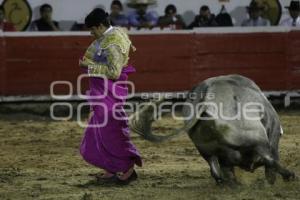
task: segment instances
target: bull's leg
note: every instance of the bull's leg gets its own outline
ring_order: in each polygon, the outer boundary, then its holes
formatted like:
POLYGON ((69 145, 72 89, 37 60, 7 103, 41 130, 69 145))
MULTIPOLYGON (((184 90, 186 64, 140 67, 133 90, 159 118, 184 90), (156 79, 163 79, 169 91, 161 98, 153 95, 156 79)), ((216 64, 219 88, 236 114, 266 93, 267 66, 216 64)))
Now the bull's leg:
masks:
POLYGON ((239 184, 238 183, 235 175, 234 166, 238 166, 241 161, 242 157, 240 152, 231 148, 227 147, 228 146, 223 146, 222 151, 223 152, 218 155, 220 155, 219 158, 221 169, 223 176, 224 182, 230 186, 234 187, 239 184))
POLYGON ((199 152, 202 156, 208 163, 210 167, 210 171, 213 178, 215 179, 216 183, 220 185, 223 184, 231 186, 237 185, 236 176, 235 178, 234 170, 233 166, 239 162, 240 162, 241 157, 240 153, 231 149, 227 148, 223 148, 224 155, 221 156, 226 158, 222 160, 220 160, 218 156, 214 155, 209 155, 205 153, 198 147, 197 148, 199 152))
POLYGON ((230 166, 222 166, 221 164, 221 169, 223 174, 225 183, 227 184, 231 187, 235 187, 239 184, 236 178, 234 168, 233 166, 229 167, 230 166))
POLYGON ((276 171, 272 168, 265 166, 265 176, 269 184, 273 185, 275 183, 276 179, 276 171))
POLYGON ((291 180, 296 178, 294 173, 285 168, 280 165, 278 161, 271 156, 272 155, 269 149, 260 147, 258 149, 257 147, 257 152, 262 158, 265 166, 268 171, 266 175, 271 176, 269 177, 272 184, 272 182, 274 177, 272 177, 274 174, 271 175, 272 171, 273 170, 280 174, 283 178, 285 181, 291 180))
POLYGON ((225 181, 224 180, 221 168, 219 162, 218 158, 215 156, 211 156, 211 157, 207 159, 208 163, 209 164, 212 177, 214 178, 217 184, 220 184, 225 181))
POLYGON ((211 173, 215 180, 218 185, 227 185, 230 187, 234 187, 238 185, 234 172, 234 168, 232 167, 221 165, 218 158, 219 157, 213 156, 209 159, 210 170, 211 168, 211 173))
POLYGON ((274 166, 274 170, 278 172, 282 177, 285 181, 287 181, 294 180, 296 177, 294 172, 292 172, 285 168, 280 165, 278 161, 272 160, 274 161, 266 161, 270 164, 274 166))
MULTIPOLYGON (((265 176, 269 184, 273 185, 276 181, 276 170, 273 168, 272 168, 265 166, 265 176)), ((279 158, 278 145, 279 139, 278 137, 276 141, 275 139, 272 145, 274 146, 271 146, 271 151, 272 157, 275 161, 279 162, 279 158)), ((280 135, 279 132, 278 134, 274 134, 276 135, 280 135)))

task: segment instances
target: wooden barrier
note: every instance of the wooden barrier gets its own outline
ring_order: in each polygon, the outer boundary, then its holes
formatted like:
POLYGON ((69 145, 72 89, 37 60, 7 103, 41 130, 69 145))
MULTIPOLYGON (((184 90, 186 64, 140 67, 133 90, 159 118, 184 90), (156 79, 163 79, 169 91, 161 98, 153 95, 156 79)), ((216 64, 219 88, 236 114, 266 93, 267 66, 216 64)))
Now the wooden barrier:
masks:
MULTIPOLYGON (((50 86, 53 81, 61 81, 59 80, 69 81, 76 87, 76 79, 80 73, 78 65, 78 60, 84 49, 91 40, 87 37, 7 37, 5 64, 6 70, 6 78, 7 92, 3 95, 13 95, 28 94, 33 95, 46 94, 50 94, 50 86)), ((67 93, 66 88, 61 88, 57 87, 56 89, 58 93, 67 93)))
POLYGON ((300 89, 300 32, 290 32, 287 37, 286 40, 286 46, 287 66, 288 70, 288 89, 292 90, 296 90, 300 89))
POLYGON ((6 69, 5 64, 5 47, 4 38, 2 37, 0 37, 0 88, 1 94, 5 94, 5 67, 6 69))
POLYGON ((196 40, 194 50, 192 70, 194 72, 193 81, 195 83, 199 81, 199 77, 202 80, 213 76, 229 74, 240 74, 248 77, 254 80, 261 87, 265 90, 287 90, 287 72, 286 57, 285 53, 286 49, 285 34, 281 33, 255 33, 251 34, 247 34, 207 35, 195 35, 196 40))
MULTIPOLYGON (((152 92, 156 91, 167 92, 189 90, 192 86, 205 79, 213 76, 229 74, 242 74, 254 80, 264 90, 270 91, 295 90, 300 89, 300 32, 296 31, 287 32, 243 33, 196 33, 182 32, 175 34, 133 34, 131 37, 135 46, 137 47, 137 51, 131 55, 130 63, 136 67, 137 73, 133 74, 129 79, 135 83, 136 92, 152 92)), ((15 95, 49 95, 49 89, 52 82, 62 80, 71 82, 76 89, 76 81, 81 71, 78 65, 78 59, 93 39, 87 35, 25 36, 5 36, 0 38, 0 96, 15 95)), ((55 91, 59 94, 68 93, 68 87, 56 87, 55 91)))
POLYGON ((178 35, 162 35, 140 36, 133 36, 133 42, 137 49, 137 50, 131 57, 131 62, 137 69, 137 74, 132 75, 131 79, 135 84, 137 91, 145 91, 149 92, 158 91, 180 91, 189 89, 191 85, 190 78, 192 56, 193 56, 192 50, 193 46, 191 45, 192 39, 192 35, 182 34, 178 35))

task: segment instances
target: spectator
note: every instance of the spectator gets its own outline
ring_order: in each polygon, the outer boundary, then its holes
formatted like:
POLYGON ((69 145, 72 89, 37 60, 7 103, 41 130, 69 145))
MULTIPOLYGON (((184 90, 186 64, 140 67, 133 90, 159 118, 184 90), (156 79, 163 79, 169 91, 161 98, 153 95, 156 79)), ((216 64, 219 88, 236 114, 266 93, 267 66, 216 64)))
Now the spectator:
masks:
POLYGON ((111 23, 114 27, 115 26, 127 27, 129 23, 127 18, 123 13, 122 15, 123 7, 122 3, 118 0, 113 0, 111 6, 111 12, 110 17, 111 23))
POLYGON ((156 26, 158 18, 156 13, 154 12, 147 12, 147 9, 149 5, 152 5, 156 3, 156 1, 154 0, 131 0, 128 4, 128 6, 135 9, 136 10, 131 13, 130 13, 128 18, 129 20, 129 25, 135 27, 139 29, 144 28, 148 28, 150 29, 156 26))
POLYGON ((51 5, 47 4, 43 4, 40 8, 40 12, 41 18, 37 20, 34 21, 31 26, 30 30, 33 31, 59 31, 59 25, 57 21, 53 21, 52 18, 52 14, 53 10, 51 5))
POLYGON ((280 25, 283 26, 296 27, 300 27, 300 16, 299 18, 300 12, 300 2, 298 1, 291 1, 290 5, 289 7, 285 7, 289 10, 290 17, 282 21, 280 25))
POLYGON ((245 19, 242 23, 241 25, 244 26, 252 27, 259 26, 270 26, 270 21, 267 19, 262 18, 261 16, 263 12, 264 7, 260 5, 254 0, 252 0, 252 1, 248 7, 247 8, 249 15, 249 19, 245 19))
POLYGON ((0 30, 5 31, 16 31, 15 26, 11 23, 6 21, 5 18, 5 11, 4 7, 0 5, 0 30))
POLYGON ((233 25, 232 19, 230 15, 227 11, 224 5, 223 5, 220 12, 216 17, 216 19, 215 19, 218 25, 224 27, 234 26, 233 25))
POLYGON ((169 4, 165 9, 165 15, 160 17, 158 20, 158 25, 163 28, 164 27, 170 27, 176 29, 183 29, 185 28, 185 24, 182 17, 180 17, 182 16, 177 14, 177 8, 174 6, 176 5, 169 4))
POLYGON ((197 27, 213 27, 218 26, 218 25, 215 19, 215 15, 211 13, 210 8, 206 5, 205 5, 200 8, 200 12, 199 15, 196 16, 194 20, 188 27, 190 29, 197 27))

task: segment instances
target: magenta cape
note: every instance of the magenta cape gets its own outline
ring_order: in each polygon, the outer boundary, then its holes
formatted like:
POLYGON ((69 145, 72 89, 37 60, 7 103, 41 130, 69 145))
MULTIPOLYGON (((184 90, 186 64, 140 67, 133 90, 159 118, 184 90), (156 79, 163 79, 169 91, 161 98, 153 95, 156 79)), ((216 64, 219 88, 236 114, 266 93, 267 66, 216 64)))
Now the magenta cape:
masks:
MULTIPOLYGON (((90 120, 81 144, 80 152, 85 161, 95 166, 106 170, 112 173, 128 171, 135 164, 142 167, 142 163, 140 155, 138 151, 130 140, 129 128, 127 120, 118 120, 113 117, 113 105, 117 103, 122 104, 118 107, 117 116, 127 117, 127 116, 123 109, 123 105, 125 102, 125 97, 128 93, 127 85, 118 85, 115 90, 115 93, 119 96, 123 96, 123 98, 116 98, 112 92, 114 83, 118 81, 126 81, 128 78, 128 74, 136 71, 131 65, 123 68, 120 78, 116 81, 108 80, 107 88, 108 90, 108 95, 101 99, 88 99, 94 113, 90 120), (104 112, 108 118, 108 123, 102 127, 92 127, 92 126, 103 123, 104 119, 104 112), (97 105, 92 105, 95 103, 102 103, 106 105, 107 111, 101 106, 97 105)), ((90 86, 89 95, 92 97, 100 96, 104 94, 105 85, 103 78, 90 77, 89 82, 90 86)))

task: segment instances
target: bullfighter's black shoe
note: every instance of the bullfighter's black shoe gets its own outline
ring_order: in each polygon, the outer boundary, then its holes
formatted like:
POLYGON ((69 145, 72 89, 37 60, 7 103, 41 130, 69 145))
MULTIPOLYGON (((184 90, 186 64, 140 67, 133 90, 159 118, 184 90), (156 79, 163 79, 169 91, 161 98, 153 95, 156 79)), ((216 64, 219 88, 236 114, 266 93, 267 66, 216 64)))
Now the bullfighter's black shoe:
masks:
POLYGON ((118 180, 118 178, 116 174, 112 175, 114 176, 109 177, 105 177, 105 178, 101 176, 96 176, 97 181, 100 182, 114 182, 118 180))
POLYGON ((117 178, 116 184, 121 185, 128 185, 129 183, 138 179, 138 176, 135 170, 133 170, 133 172, 126 180, 122 180, 119 178, 117 178))

